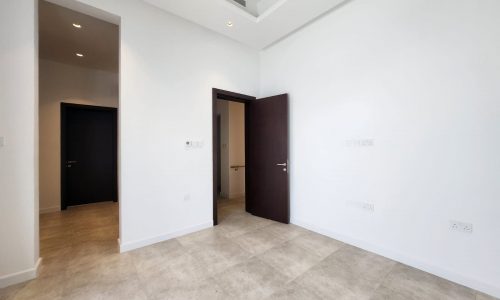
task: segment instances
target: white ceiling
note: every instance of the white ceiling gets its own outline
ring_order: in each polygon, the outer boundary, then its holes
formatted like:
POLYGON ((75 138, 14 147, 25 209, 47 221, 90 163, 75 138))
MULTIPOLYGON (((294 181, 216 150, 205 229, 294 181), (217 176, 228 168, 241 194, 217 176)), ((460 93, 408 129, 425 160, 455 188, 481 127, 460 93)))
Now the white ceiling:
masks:
POLYGON ((118 72, 119 34, 119 29, 117 25, 109 23, 82 13, 44 1, 39 1, 39 54, 40 58, 78 66, 114 72, 118 72), (79 30, 73 26, 73 22, 82 26, 79 30), (85 57, 77 57, 75 53, 82 53, 85 57))
POLYGON ((334 9, 347 0, 247 0, 247 10, 229 0, 142 0, 145 2, 227 36, 257 49, 263 49, 326 13, 334 9), (233 23, 232 27, 227 26, 228 21, 233 23))

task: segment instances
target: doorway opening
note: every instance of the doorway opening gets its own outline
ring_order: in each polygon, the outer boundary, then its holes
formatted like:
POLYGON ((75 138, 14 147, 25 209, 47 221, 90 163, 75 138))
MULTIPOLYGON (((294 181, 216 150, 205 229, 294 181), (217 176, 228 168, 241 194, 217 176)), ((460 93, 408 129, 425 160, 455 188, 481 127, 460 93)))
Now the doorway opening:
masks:
POLYGON ((118 252, 117 240, 119 236, 118 150, 119 70, 119 18, 86 5, 73 1, 64 2, 65 7, 43 0, 38 0, 39 38, 39 128, 40 246, 40 256, 44 258, 42 264, 50 265, 57 259, 73 260, 83 258, 78 256, 88 254, 90 248, 99 248, 100 253, 118 252), (58 257, 62 249, 73 249, 71 257, 58 257), (114 24, 109 20, 118 20, 114 24))
POLYGON ((255 216, 288 224, 289 220, 288 129, 288 95, 286 94, 259 99, 255 97, 222 90, 214 88, 212 92, 213 162, 213 221, 216 226, 229 214, 248 213, 255 216))
POLYGON ((223 221, 227 216, 245 212, 245 104, 240 102, 219 99, 216 101, 217 123, 216 132, 217 130, 217 158, 218 162, 217 167, 217 197, 218 215, 219 221, 223 221))

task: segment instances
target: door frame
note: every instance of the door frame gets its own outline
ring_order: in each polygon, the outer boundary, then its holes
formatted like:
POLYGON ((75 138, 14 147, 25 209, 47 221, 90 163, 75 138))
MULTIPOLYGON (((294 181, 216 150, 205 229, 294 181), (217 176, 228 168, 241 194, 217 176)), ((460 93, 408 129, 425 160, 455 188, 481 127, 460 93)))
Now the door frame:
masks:
MULTIPOLYGON (((214 226, 218 225, 217 202, 218 195, 217 194, 217 170, 219 167, 219 163, 217 155, 217 142, 218 138, 217 125, 217 115, 216 106, 217 100, 223 100, 237 102, 245 104, 245 150, 248 146, 247 139, 248 134, 247 133, 249 127, 247 114, 248 110, 248 105, 250 101, 256 100, 256 97, 215 88, 212 88, 212 139, 213 173, 213 220, 214 226)), ((247 168, 245 168, 245 185, 247 185, 248 176, 247 175, 247 168)), ((246 210, 248 211, 248 201, 245 201, 246 210)), ((245 151, 245 161, 247 161, 247 151, 245 151)), ((245 187, 245 193, 248 198, 248 192, 245 187)))
POLYGON ((66 145, 67 135, 66 130, 67 118, 66 118, 68 109, 76 108, 77 109, 95 111, 108 111, 112 112, 113 120, 113 144, 115 151, 113 151, 114 171, 113 181, 115 185, 116 196, 114 202, 118 202, 119 193, 118 188, 118 136, 117 129, 118 125, 117 120, 117 116, 118 108, 110 107, 87 105, 61 102, 60 107, 60 130, 61 128, 60 137, 60 149, 61 153, 60 158, 61 184, 61 210, 66 210, 68 205, 67 199, 66 182, 66 178, 67 174, 66 169, 66 163, 67 159, 66 154, 66 145))

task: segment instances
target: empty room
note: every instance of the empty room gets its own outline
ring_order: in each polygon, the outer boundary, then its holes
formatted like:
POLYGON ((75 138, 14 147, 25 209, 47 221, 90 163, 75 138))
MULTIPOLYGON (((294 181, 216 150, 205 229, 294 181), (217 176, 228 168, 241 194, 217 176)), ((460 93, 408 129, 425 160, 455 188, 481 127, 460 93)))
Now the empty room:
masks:
POLYGON ((500 1, 489 0, 1 0, 0 9, 0 299, 448 299, 487 300, 500 298, 500 1))

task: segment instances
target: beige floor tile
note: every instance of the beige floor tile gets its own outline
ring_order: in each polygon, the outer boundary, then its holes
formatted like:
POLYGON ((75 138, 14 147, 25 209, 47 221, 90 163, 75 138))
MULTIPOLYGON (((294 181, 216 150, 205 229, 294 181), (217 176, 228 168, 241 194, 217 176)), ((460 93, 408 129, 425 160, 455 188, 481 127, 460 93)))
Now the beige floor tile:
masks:
POLYGON ((232 267, 216 276, 217 283, 224 291, 232 297, 231 299, 263 299, 273 294, 283 286, 287 280, 287 278, 259 259, 254 257, 243 263, 232 267))
POLYGON ((194 282, 198 282, 209 278, 209 275, 206 271, 206 266, 186 252, 185 254, 170 261, 167 265, 163 264, 159 264, 155 268, 151 268, 146 270, 138 270, 138 275, 141 282, 150 297, 153 297, 158 294, 164 293, 168 290, 181 286, 185 286, 194 282))
POLYGON ((189 247, 196 246, 200 244, 217 244, 220 240, 224 241, 227 239, 223 232, 219 227, 214 227, 216 228, 211 228, 203 230, 193 233, 177 238, 178 241, 184 246, 189 247))
POLYGON ((390 271, 395 263, 392 261, 382 257, 351 246, 345 246, 332 254, 297 279, 300 284, 307 286, 316 291, 323 297, 330 299, 368 299, 378 287, 384 278, 390 271))
POLYGON ((291 240, 290 243, 301 247, 312 253, 324 258, 329 255, 346 245, 343 243, 327 237, 313 232, 308 232, 297 237, 291 240))
POLYGON ((112 285, 126 281, 133 281, 133 279, 138 279, 138 275, 137 270, 133 262, 133 258, 126 254, 117 254, 101 259, 99 267, 99 279, 101 283, 108 285, 112 285))
POLYGON ((232 240, 244 249, 254 255, 260 254, 264 252, 285 242, 287 240, 283 237, 280 237, 273 234, 268 231, 264 228, 254 230, 242 235, 233 238, 232 240))
POLYGON ((18 292, 16 294, 14 298, 15 300, 34 299, 46 300, 58 299, 62 299, 63 292, 64 286, 64 276, 53 276, 38 279, 30 281, 27 285, 18 292))
POLYGON ((0 300, 25 299, 188 299, 372 299, 422 299, 493 300, 493 298, 418 270, 399 264, 387 259, 293 225, 287 225, 256 217, 245 212, 243 199, 221 201, 219 207, 219 226, 122 254, 118 254, 118 204, 112 202, 72 207, 66 211, 40 215, 40 246, 43 259, 38 279, 0 290, 0 300))
POLYGON ((54 276, 65 276, 68 269, 69 262, 67 258, 68 257, 60 256, 51 257, 43 258, 40 266, 38 272, 39 270, 38 277, 40 278, 54 276))
POLYGON ((232 299, 232 297, 228 294, 217 284, 216 280, 212 279, 209 279, 197 282, 192 282, 181 285, 175 286, 172 288, 161 292, 156 295, 154 295, 154 299, 162 300, 166 299, 171 300, 191 300, 206 299, 215 300, 232 299))
POLYGON ((66 276, 64 282, 64 297, 69 297, 69 295, 78 295, 83 294, 89 291, 98 289, 102 287, 101 277, 100 266, 93 266, 95 267, 83 269, 79 271, 74 272, 70 275, 66 276))
POLYGON ((265 230, 276 236, 284 239, 287 240, 293 239, 299 236, 310 232, 307 230, 292 224, 286 224, 274 222, 269 225, 265 227, 265 230))
POLYGON ((144 290, 138 277, 131 277, 126 280, 120 281, 113 284, 105 286, 101 291, 100 299, 113 300, 121 300, 125 299, 130 300, 144 300, 149 299, 146 291, 144 290))
POLYGON ((292 282, 276 292, 267 299, 272 300, 319 300, 324 299, 306 287, 300 285, 294 282, 292 282))
POLYGON ((498 298, 493 297, 480 292, 477 292, 476 299, 477 300, 498 300, 498 298))
POLYGON ((177 259, 186 254, 186 250, 177 240, 173 239, 168 241, 156 244, 151 246, 138 249, 125 253, 130 256, 137 271, 142 273, 154 270, 161 270, 166 269, 169 265, 174 263, 177 259))
POLYGON ((291 281, 312 267, 320 262, 324 258, 291 242, 285 242, 285 243, 271 249, 257 256, 260 257, 259 258, 274 268, 282 274, 288 277, 291 281))
POLYGON ((239 236, 256 230, 260 228, 264 227, 273 223, 272 221, 252 216, 249 214, 243 214, 245 215, 227 217, 224 221, 219 224, 217 229, 223 233, 226 237, 231 238, 239 236))
POLYGON ((474 300, 476 296, 472 290, 433 275, 398 263, 383 282, 382 285, 399 294, 403 295, 409 299, 437 299, 474 300))
POLYGON ((199 244, 201 245, 190 248, 189 253, 197 260, 206 266, 205 272, 213 276, 232 266, 245 261, 252 255, 237 244, 226 238, 225 240, 220 239, 218 243, 199 244))
POLYGON ((187 253, 171 261, 168 266, 166 273, 169 280, 173 281, 182 282, 198 281, 206 279, 211 275, 206 271, 208 267, 204 262, 194 257, 188 253, 187 253))
POLYGON ((28 284, 29 284, 29 282, 26 282, 22 283, 14 285, 1 289, 0 290, 0 300, 9 300, 14 299, 15 295, 28 284))

